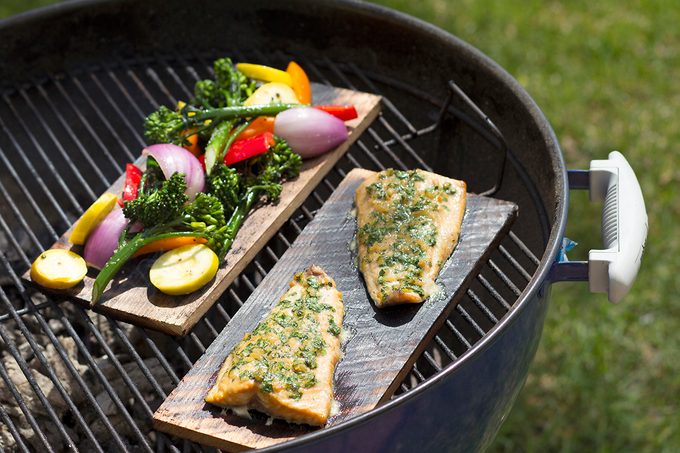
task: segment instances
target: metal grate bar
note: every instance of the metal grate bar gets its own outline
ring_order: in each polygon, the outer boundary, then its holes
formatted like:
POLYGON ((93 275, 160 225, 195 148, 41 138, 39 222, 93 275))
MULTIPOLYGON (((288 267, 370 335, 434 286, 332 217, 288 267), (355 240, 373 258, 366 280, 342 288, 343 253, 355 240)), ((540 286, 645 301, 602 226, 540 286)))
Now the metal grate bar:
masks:
MULTIPOLYGON (((10 140, 14 148, 22 159, 26 167, 29 171, 37 186, 42 189, 46 197, 52 204, 55 210, 61 217, 64 224, 68 224, 68 218, 54 197, 52 193, 47 187, 44 181, 26 155, 23 149, 17 141, 15 137, 7 127, 4 121, 0 117, 0 127, 10 140)), ((27 199, 33 199, 25 185, 3 153, 3 160, 13 177, 17 182, 27 199)), ((36 211, 40 211, 33 200, 36 211)))
MULTIPOLYGON (((379 118, 380 122, 390 133, 394 141, 400 144, 417 163, 420 168, 428 171, 432 171, 432 167, 424 161, 418 153, 407 143, 405 139, 417 136, 423 133, 418 131, 396 107, 389 98, 383 96, 382 101, 383 106, 392 114, 408 129, 408 133, 403 136, 397 133, 395 127, 394 129, 382 114, 379 118)), ((350 67, 355 75, 361 79, 364 84, 368 87, 370 92, 383 95, 381 91, 354 63, 350 63, 350 67)))
POLYGON ((450 318, 446 320, 445 325, 449 331, 451 331, 456 337, 465 347, 467 349, 471 349, 472 345, 459 330, 455 327, 451 321, 451 318, 450 318))
MULTIPOLYGON (((129 119, 122 111, 119 107, 119 103, 113 100, 111 93, 107 90, 98 76, 94 71, 89 74, 91 80, 97 87, 110 107, 115 111, 118 117, 137 141, 142 148, 146 146, 141 136, 136 129, 131 123, 129 119)), ((141 114, 141 112, 138 108, 135 110, 141 114)), ((125 89, 124 94, 128 92, 125 89)), ((112 73, 106 72, 110 75, 112 73)))
POLYGON ((499 302, 508 312, 511 308, 511 306, 502 296, 491 284, 482 274, 477 275, 477 279, 493 298, 499 302))
MULTIPOLYGON (((9 390, 24 416, 45 449, 49 452, 55 451, 52 449, 43 432, 40 428, 36 420, 28 408, 24 399, 17 389, 10 377, 3 362, 0 361, 0 376, 9 390)), ((0 332, 4 331, 3 330, 2 326, 0 326, 0 332)))
MULTIPOLYGON (((84 358, 97 379, 104 389, 109 395, 112 401, 117 408, 119 412, 130 426, 134 434, 144 449, 151 450, 146 440, 120 399, 118 394, 104 375, 89 350, 80 337, 75 331, 70 321, 59 305, 53 303, 52 307, 55 311, 59 319, 75 343, 77 348, 84 358)), ((115 439, 122 443, 114 429, 113 434, 115 439)), ((84 310, 79 307, 74 307, 75 311, 84 310)))
MULTIPOLYGON (((42 329, 46 334, 67 369, 74 379, 79 385, 85 396, 90 404, 98 413, 110 433, 117 437, 116 432, 112 426, 108 423, 108 419, 100 409, 94 397, 69 359, 66 355, 58 340, 43 317, 30 300, 29 298, 25 298, 26 303, 31 307, 34 314, 42 329)), ((62 396, 69 406, 74 415, 83 426, 87 436, 94 440, 92 434, 87 426, 81 418, 79 413, 68 396, 64 391, 58 379, 54 376, 52 368, 46 362, 42 354, 40 346, 36 345, 35 341, 28 331, 25 325, 17 313, 14 313, 10 310, 16 323, 33 349, 44 368, 50 374, 49 376, 59 390, 62 396)), ((4 291, 0 291, 0 297, 7 306, 9 302, 4 295, 4 291)), ((118 437, 119 446, 124 446, 123 442, 118 437)))
POLYGON ((109 150, 109 149, 102 141, 101 137, 95 130, 90 122, 85 116, 80 108, 77 107, 72 97, 67 91, 58 79, 51 79, 54 85, 78 119, 80 123, 87 131, 90 137, 94 140, 98 147, 111 164, 113 168, 118 168, 118 163, 109 150))
POLYGON ((200 352, 202 354, 204 353, 206 349, 205 347, 197 336, 194 330, 185 338, 189 338, 194 341, 193 342, 200 352))
POLYGON ((241 299, 231 287, 228 291, 229 291, 229 294, 237 305, 240 307, 243 305, 243 301, 241 299))
MULTIPOLYGON (((14 314, 14 321, 31 348, 36 357, 52 381, 60 395, 69 408, 87 437, 94 442, 95 438, 90 429, 61 383, 57 378, 52 367, 50 366, 42 352, 42 348, 38 345, 24 323, 18 315, 14 314)), ((28 370, 28 365, 16 348, 15 343, 8 338, 4 324, 0 326, 0 336, 7 346, 10 353, 21 369, 29 383, 34 389, 39 388, 33 377, 28 370)), ((55 349, 69 369, 73 373, 72 367, 69 367, 70 363, 64 356, 64 353, 55 337, 50 337, 55 349)), ((41 390, 40 393, 36 393, 42 404, 47 404, 48 414, 53 420, 59 420, 41 390)), ((57 421, 57 428, 67 441, 69 445, 73 444, 64 427, 59 421, 57 421)), ((9 307, 11 312, 11 303, 7 297, 4 290, 0 289, 0 298, 5 305, 9 307)))
POLYGON ((416 378, 419 384, 427 379, 425 377, 419 369, 417 365, 418 364, 414 364, 412 368, 412 375, 416 377, 416 378))
MULTIPOLYGON (((16 107, 12 101, 7 95, 3 95, 3 100, 13 114, 14 118, 23 130, 25 135, 30 141, 37 153, 40 155, 42 163, 46 165, 49 171, 63 191, 63 195, 69 200, 74 208, 78 211, 82 211, 82 208, 73 195, 60 173, 54 165, 52 159, 48 158, 42 146, 32 130, 27 125, 23 115, 18 112, 16 107)), ((26 155, 24 150, 12 136, 11 139, 13 143, 17 143, 17 150, 23 158, 26 165, 35 177, 39 174, 31 161, 26 155)), ((53 197, 52 192, 45 188, 50 197, 53 197)), ((68 218, 64 215, 64 221, 68 224, 68 218)), ((60 205, 52 198, 56 206, 60 205)))
POLYGON ((455 361, 458 357, 456 355, 444 341, 439 335, 435 335, 434 340, 441 350, 448 356, 451 361, 455 361))
POLYGON ((499 245, 498 249, 503 256, 521 275, 528 283, 531 279, 531 276, 519 263, 507 250, 506 248, 501 245, 499 245))
POLYGON ((88 153, 70 124, 64 120, 64 116, 59 112, 57 110, 49 95, 42 85, 35 85, 41 98, 49 108, 53 118, 56 118, 59 123, 61 130, 67 133, 72 142, 74 143, 79 152, 81 157, 88 163, 91 170, 95 173, 102 183, 104 187, 108 187, 111 183, 101 171, 99 167, 92 158, 91 153, 88 153))
MULTIPOLYGON (((162 60, 159 56, 156 60, 164 62, 163 68, 165 71, 171 78, 180 88, 184 94, 188 99, 194 96, 192 91, 188 89, 187 84, 183 81, 182 81, 173 68, 166 60, 162 60)), ((197 77, 194 81, 200 80, 197 77)), ((191 73, 195 74, 195 71, 191 72, 191 73)))
MULTIPOLYGON (((164 398, 167 396, 165 392, 161 387, 158 382, 144 362, 143 360, 115 320, 108 318, 106 318, 112 328, 114 333, 121 342, 125 346, 143 374, 152 387, 155 392, 160 398, 164 398)), ((171 367, 165 370, 170 375, 171 367)))
POLYGON ((441 371, 442 369, 441 365, 435 359, 428 351, 424 351, 422 355, 430 365, 437 372, 441 371))
POLYGON ((513 242, 537 267, 540 265, 540 261, 535 255, 519 238, 513 231, 508 232, 508 236, 513 242))
POLYGON ((464 320, 468 322, 478 334, 482 337, 484 336, 485 332, 463 306, 460 302, 456 307, 456 311, 461 314, 464 320))
MULTIPOLYGON (((4 325, 0 325, 0 337, 5 345, 6 349, 14 359, 49 417, 70 449, 73 449, 73 442, 50 403, 31 372, 28 365, 16 347, 15 343, 11 341, 4 325)), ((75 407, 58 380, 53 373, 39 347, 35 342, 23 323, 19 320, 17 324, 23 335, 28 341, 35 355, 41 363, 46 369, 60 394, 69 407, 75 407)), ((0 287, 0 299, 7 305, 11 305, 4 291, 0 287)))
POLYGON ((489 260, 488 263, 490 267, 494 272, 503 282, 515 295, 519 297, 521 291, 501 269, 493 260, 489 260))
POLYGON ((157 73, 154 69, 149 66, 145 66, 144 72, 159 89, 163 94, 168 101, 169 101, 170 105, 176 105, 178 100, 168 89, 166 85, 162 82, 157 73))
MULTIPOLYGON (((16 427, 11 418, 4 408, 4 406, 0 404, 0 419, 9 430, 17 445, 16 445, 18 449, 24 452, 28 452, 30 451, 24 442, 16 427)), ((3 379, 5 383, 9 385, 8 381, 3 379)))
MULTIPOLYGON (((359 140, 357 143, 359 147, 364 153, 371 161, 379 171, 385 170, 386 169, 385 165, 381 164, 383 163, 375 157, 373 152, 361 141, 359 140)), ((357 165, 358 168, 361 165, 357 165)))
POLYGON ((213 338, 215 338, 218 336, 218 332, 212 324, 208 317, 204 316, 201 321, 201 322, 205 324, 213 338))
POLYGON ((466 292, 467 295, 484 314, 494 325, 498 323, 498 320, 488 308, 484 304, 477 294, 471 289, 468 289, 466 292))
MULTIPOLYGON (((136 102, 127 87, 122 83, 120 79, 113 70, 109 64, 103 68, 110 79, 115 85, 123 96, 127 103, 126 105, 130 106, 137 114, 140 119, 145 118, 145 113, 139 108, 139 102, 136 102)), ((137 136, 143 147, 146 145, 134 128, 135 132, 135 136, 137 136)))
POLYGON ((152 417, 153 412, 149 407, 145 400, 139 392, 137 386, 132 382, 115 354, 108 345, 97 328, 93 324, 91 318, 82 310, 75 310, 82 322, 88 329, 90 333, 94 336, 106 354, 112 364, 137 401, 139 405, 146 413, 148 417, 152 417))
MULTIPOLYGON (((168 373, 174 384, 178 384, 180 380, 175 372, 166 359, 164 354, 159 350, 155 342, 150 338, 146 329, 139 329, 139 331, 142 335, 143 339, 148 347, 150 348, 154 355, 159 361, 164 370, 168 373)), ((184 353, 183 349, 181 354, 178 354, 180 358, 182 358, 185 365, 190 368, 192 363, 184 353)), ((118 330, 121 327, 117 327, 118 330)), ((115 325, 117 326, 117 322, 115 325)))
MULTIPOLYGON (((14 234, 11 234, 11 231, 5 220, 4 216, 0 216, 0 225, 5 233, 7 238, 16 252, 22 260, 26 266, 30 266, 30 261, 17 241, 14 234)), ((2 192, 5 192, 4 187, 0 183, 0 188, 2 188, 2 192)), ((39 248, 39 243, 37 243, 37 238, 35 238, 35 242, 39 248)), ((10 274, 12 274, 11 269, 9 267, 10 274)))
MULTIPOLYGON (((20 177, 19 177, 14 168, 6 158, 4 149, 0 148, 0 158, 19 188, 21 189, 26 200, 45 227, 48 233, 52 236, 53 240, 57 240, 58 236, 52 226, 36 203, 34 198, 28 190, 20 177)), ((23 219, 23 218, 13 198, 9 196, 4 186, 0 184, 4 198, 4 202, 8 204, 19 219, 23 219)), ((25 226, 28 233, 31 238, 34 239, 40 249, 40 243, 35 236, 24 220, 21 226, 25 226)))
MULTIPOLYGON (((135 73, 125 61, 119 59, 118 63, 124 70, 126 75, 143 95, 147 100, 151 106, 155 107, 161 104, 151 95, 139 78, 135 73)), ((142 112, 141 115, 143 119, 145 116, 142 112)))
POLYGON ((399 158, 396 155, 392 150, 387 144, 385 140, 382 139, 374 129, 369 127, 366 132, 378 143, 374 146, 375 150, 380 149, 386 153, 389 157, 396 165, 397 168, 403 170, 407 170, 408 166, 399 158))
MULTIPOLYGON (((64 148, 47 122, 44 117, 36 107, 24 89, 17 89, 25 103, 28 105, 33 115, 37 118, 39 123, 50 138, 61 156, 68 165, 72 172, 92 201, 97 198, 90 185, 86 182, 76 166, 70 155, 64 148)), ((72 195, 72 187, 64 190, 78 211, 82 211, 82 208, 72 195)), ((51 166, 50 168, 58 175, 58 179, 65 187, 65 183, 58 172, 51 166)), ((42 156, 49 162, 51 161, 44 153, 41 146, 37 149, 42 152, 42 156)), ((22 118, 21 123, 25 131, 29 130, 22 118)))
POLYGON ((231 317, 225 310, 220 303, 216 303, 215 306, 216 311, 221 315, 225 322, 225 324, 231 321, 231 317))
MULTIPOLYGON (((383 97, 383 104, 387 107, 391 114, 395 115, 399 120, 408 130, 410 135, 416 135, 418 132, 417 128, 403 115, 399 109, 397 109, 390 99, 384 96, 383 97)), ((348 65, 356 76, 368 87, 370 92, 382 95, 382 91, 377 87, 355 63, 351 62, 348 65)))

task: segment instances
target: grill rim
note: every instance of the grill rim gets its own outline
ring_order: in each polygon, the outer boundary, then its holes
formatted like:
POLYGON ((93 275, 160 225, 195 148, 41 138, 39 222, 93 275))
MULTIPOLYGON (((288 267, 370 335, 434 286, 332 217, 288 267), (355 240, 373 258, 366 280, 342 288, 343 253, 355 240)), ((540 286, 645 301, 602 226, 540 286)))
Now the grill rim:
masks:
MULTIPOLYGON (((481 66, 490 71, 527 111, 537 126, 551 158, 552 170, 555 176, 554 187, 556 204, 553 209, 545 209, 552 218, 552 225, 540 263, 530 280, 509 311, 481 338, 453 362, 409 391, 368 412, 329 428, 313 432, 281 444, 263 449, 263 451, 276 451, 288 447, 298 447, 347 430, 399 407, 439 384, 494 344, 502 331, 509 329, 536 295, 540 295, 551 282, 549 274, 560 249, 566 228, 569 199, 567 172, 558 140, 548 120, 540 108, 522 86, 501 66, 472 45, 441 29, 422 20, 382 6, 353 0, 323 0, 326 6, 340 8, 382 20, 388 19, 400 25, 407 32, 423 32, 449 47, 468 54, 481 66)), ((26 25, 35 20, 43 20, 48 16, 100 5, 113 5, 124 3, 119 0, 74 0, 28 11, 0 21, 0 31, 19 25, 26 25)))

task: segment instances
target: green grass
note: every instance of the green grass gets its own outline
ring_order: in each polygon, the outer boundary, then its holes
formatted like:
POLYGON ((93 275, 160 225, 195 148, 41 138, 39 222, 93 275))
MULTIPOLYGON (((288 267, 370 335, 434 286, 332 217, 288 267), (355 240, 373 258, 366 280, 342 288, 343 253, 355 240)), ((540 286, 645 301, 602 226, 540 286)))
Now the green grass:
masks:
MULTIPOLYGON (((622 2, 617 0, 553 2, 505 0, 379 0, 383 4, 421 18, 451 32, 483 51, 516 77, 540 105, 557 133, 569 168, 587 168, 589 160, 604 158, 611 149, 619 149, 627 156, 638 174, 647 205, 650 229, 643 265, 634 290, 620 305, 610 305, 603 295, 590 295, 585 284, 555 284, 543 337, 526 385, 491 450, 496 451, 602 451, 680 451, 680 287, 680 249, 678 188, 680 184, 680 133, 678 110, 680 103, 680 7, 676 0, 622 2)), ((599 234, 598 207, 589 205, 585 194, 574 192, 567 235, 581 244, 571 257, 584 259, 589 248, 597 248, 599 234)), ((0 17, 49 2, 3 1, 0 17)))

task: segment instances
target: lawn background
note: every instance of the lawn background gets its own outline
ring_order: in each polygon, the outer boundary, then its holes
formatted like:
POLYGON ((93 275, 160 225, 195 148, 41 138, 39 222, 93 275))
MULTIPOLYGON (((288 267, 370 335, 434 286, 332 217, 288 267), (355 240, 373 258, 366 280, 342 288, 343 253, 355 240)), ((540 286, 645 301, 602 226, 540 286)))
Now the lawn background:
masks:
MULTIPOLYGON (((638 282, 630 295, 620 305, 610 305, 604 295, 590 295, 585 284, 555 284, 541 343, 526 384, 491 451, 582 451, 595 452, 680 451, 680 315, 679 290, 680 248, 678 187, 680 183, 680 121, 680 4, 677 0, 601 1, 469 0, 377 0, 381 3, 439 26, 480 49, 516 77, 544 111, 557 133, 569 168, 587 168, 591 159, 605 158, 610 149, 622 150, 638 174, 649 212, 649 237, 638 282)), ((567 235, 580 244, 570 258, 585 259, 588 250, 599 246, 599 207, 589 205, 586 194, 573 192, 567 235)), ((48 4, 52 0, 0 0, 0 18, 48 4)))

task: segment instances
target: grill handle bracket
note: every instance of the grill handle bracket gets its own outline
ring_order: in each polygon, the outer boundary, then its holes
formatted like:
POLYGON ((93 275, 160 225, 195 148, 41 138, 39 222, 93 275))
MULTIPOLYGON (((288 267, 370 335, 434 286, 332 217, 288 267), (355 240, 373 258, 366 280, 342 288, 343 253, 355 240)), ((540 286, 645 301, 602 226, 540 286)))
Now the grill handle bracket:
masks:
POLYGON ((568 175, 570 189, 589 190, 590 202, 603 203, 602 218, 602 237, 604 248, 590 250, 587 262, 578 262, 562 261, 554 264, 551 274, 551 281, 588 281, 591 292, 608 293, 608 297, 611 302, 618 302, 629 292, 637 276, 640 266, 648 231, 648 219, 642 191, 635 173, 623 155, 617 151, 612 151, 606 160, 591 160, 590 170, 569 170, 568 175))

